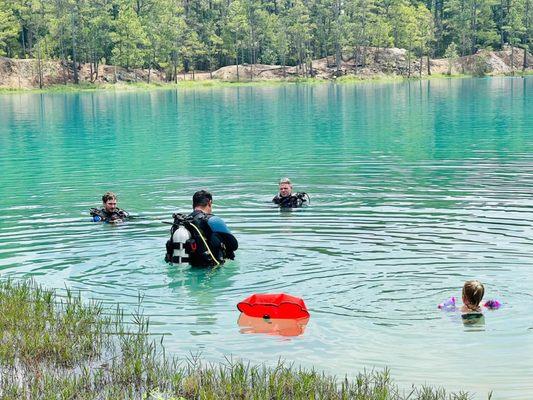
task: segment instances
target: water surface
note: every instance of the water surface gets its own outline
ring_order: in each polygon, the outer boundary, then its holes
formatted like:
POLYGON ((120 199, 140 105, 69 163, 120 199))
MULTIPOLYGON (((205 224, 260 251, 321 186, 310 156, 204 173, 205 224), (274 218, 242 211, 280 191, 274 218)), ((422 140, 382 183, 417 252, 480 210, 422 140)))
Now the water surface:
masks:
POLYGON ((154 332, 165 333, 165 346, 180 357, 200 351, 207 360, 218 361, 229 355, 272 365, 281 357, 302 366, 319 368, 342 377, 365 369, 391 367, 393 377, 406 389, 412 383, 442 385, 451 390, 469 390, 484 398, 493 389, 495 398, 520 399, 533 397, 533 315, 531 311, 533 279, 533 121, 532 78, 496 78, 486 79, 443 80, 390 84, 251 87, 123 93, 21 94, 0 96, 0 272, 3 279, 32 277, 48 287, 81 289, 83 296, 135 309, 140 293, 154 332), (178 269, 163 263, 164 244, 168 237, 168 226, 163 225, 175 211, 189 211, 192 192, 205 187, 214 193, 214 212, 224 218, 241 243, 236 259, 217 271, 178 269), (255 292, 284 292, 304 297, 312 315, 303 335, 294 338, 240 333, 236 303, 255 292), (505 304, 500 311, 486 313, 484 324, 465 326, 457 315, 438 312, 435 305, 451 295, 459 296, 463 282, 474 277, 485 283, 487 298, 497 298, 505 304), (119 193, 119 205, 139 217, 119 227, 89 223, 88 209, 99 205, 99 198, 106 189, 119 193), (311 193, 311 207, 291 213, 280 212, 269 204, 281 176, 291 176, 297 189, 311 193))

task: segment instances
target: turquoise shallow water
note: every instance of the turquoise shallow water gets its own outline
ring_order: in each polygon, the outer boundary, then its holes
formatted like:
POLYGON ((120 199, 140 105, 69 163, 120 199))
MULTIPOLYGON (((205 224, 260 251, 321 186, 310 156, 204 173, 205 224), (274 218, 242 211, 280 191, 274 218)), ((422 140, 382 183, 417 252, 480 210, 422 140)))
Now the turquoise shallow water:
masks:
POLYGON ((482 398, 492 389, 495 398, 516 399, 533 398, 533 227, 533 78, 493 78, 489 79, 441 80, 393 84, 251 87, 123 93, 23 94, 0 96, 0 271, 2 279, 32 277, 49 287, 82 289, 83 296, 134 309, 140 292, 154 332, 165 333, 166 348, 182 357, 200 351, 207 360, 219 361, 228 355, 274 365, 278 358, 342 376, 366 369, 390 367, 394 378, 406 389, 411 383, 443 385, 450 390, 470 390, 482 398), (241 244, 236 259, 215 272, 172 268, 162 261, 165 244, 171 213, 189 210, 192 193, 202 187, 214 192, 214 212, 224 218, 241 244), (282 292, 304 297, 312 315, 303 335, 291 338, 241 333, 235 304, 253 292, 282 292), (464 326, 457 315, 438 312, 435 305, 451 295, 459 296, 463 281, 477 277, 486 284, 486 298, 500 298, 505 307, 486 314, 484 325, 464 326), (119 205, 139 217, 118 227, 89 223, 88 208, 99 205, 99 196, 108 189, 119 193, 119 205), (311 193, 310 208, 283 214, 269 204, 281 175, 293 178, 296 188, 311 193))

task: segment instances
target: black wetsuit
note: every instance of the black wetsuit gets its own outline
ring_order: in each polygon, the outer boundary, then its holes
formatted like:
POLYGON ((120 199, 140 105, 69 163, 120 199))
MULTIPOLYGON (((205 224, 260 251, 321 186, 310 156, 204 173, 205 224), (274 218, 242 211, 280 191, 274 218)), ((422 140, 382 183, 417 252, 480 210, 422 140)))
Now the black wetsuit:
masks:
POLYGON ((105 208, 99 209, 93 207, 90 211, 90 214, 93 218, 93 222, 112 222, 118 220, 123 220, 129 217, 129 213, 121 209, 117 208, 111 212, 106 211, 105 208))
POLYGON ((278 205, 282 208, 294 208, 301 207, 307 200, 305 193, 294 193, 284 197, 279 194, 275 196, 272 200, 272 202, 278 205))

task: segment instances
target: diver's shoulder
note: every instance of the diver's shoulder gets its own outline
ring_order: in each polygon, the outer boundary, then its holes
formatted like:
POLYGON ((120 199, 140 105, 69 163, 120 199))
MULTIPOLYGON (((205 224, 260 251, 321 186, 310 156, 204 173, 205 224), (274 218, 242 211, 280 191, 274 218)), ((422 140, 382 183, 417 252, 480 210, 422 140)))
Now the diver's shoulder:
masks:
POLYGON ((210 215, 212 216, 208 219, 208 223, 210 227, 214 232, 221 233, 231 233, 230 230, 226 224, 223 219, 215 215, 210 215))

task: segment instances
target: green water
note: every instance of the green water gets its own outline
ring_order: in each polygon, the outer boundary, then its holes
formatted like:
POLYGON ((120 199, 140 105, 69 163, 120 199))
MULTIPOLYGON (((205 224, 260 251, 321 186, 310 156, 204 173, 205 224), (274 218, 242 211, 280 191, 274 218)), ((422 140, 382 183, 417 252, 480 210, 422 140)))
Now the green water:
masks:
POLYGON ((533 397, 533 315, 531 311, 533 279, 533 78, 493 78, 378 84, 251 87, 123 93, 19 94, 0 96, 0 271, 2 279, 32 277, 49 287, 82 289, 83 296, 134 309, 140 293, 154 332, 166 333, 164 344, 172 352, 183 357, 200 351, 207 360, 219 361, 230 355, 259 363, 275 364, 279 358, 342 376, 368 369, 390 367, 394 378, 406 389, 411 383, 441 385, 451 390, 468 390, 483 398, 494 389, 494 398, 521 399, 533 397), (214 193, 214 212, 224 218, 241 243, 236 259, 219 270, 208 272, 168 266, 163 262, 164 244, 172 212, 189 210, 192 192, 205 187, 214 193), (292 337, 244 333, 237 323, 236 303, 254 292, 284 292, 303 297, 312 315, 303 335, 292 337), (459 296, 463 282, 474 277, 485 283, 487 298, 497 298, 505 304, 501 310, 486 313, 484 324, 464 326, 458 314, 438 312, 436 304, 453 295, 459 296), (106 189, 119 193, 119 205, 139 217, 119 227, 89 223, 88 208, 99 205, 99 198, 106 189), (310 208, 283 214, 269 204, 281 176, 291 176, 297 189, 311 193, 310 208))

